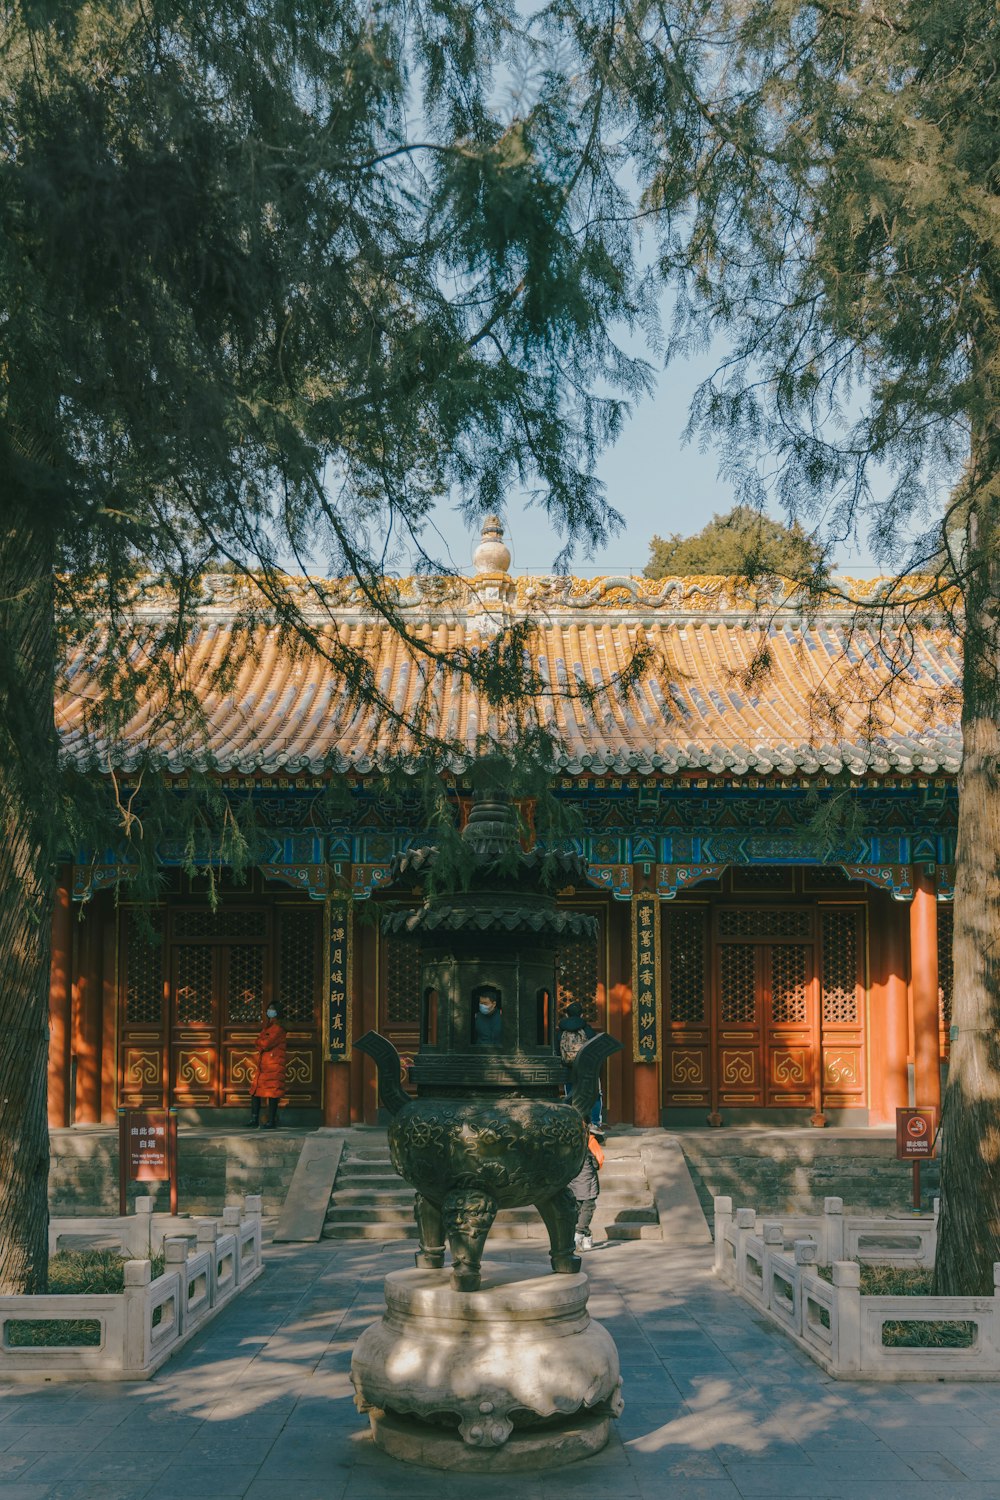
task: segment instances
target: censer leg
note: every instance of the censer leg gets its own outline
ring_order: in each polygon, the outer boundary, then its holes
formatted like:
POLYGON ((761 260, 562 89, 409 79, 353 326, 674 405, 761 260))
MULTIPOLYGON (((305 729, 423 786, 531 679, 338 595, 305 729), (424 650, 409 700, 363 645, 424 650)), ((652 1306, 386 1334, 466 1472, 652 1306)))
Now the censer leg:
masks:
POLYGON ((479 1289, 481 1279, 480 1268, 485 1241, 499 1208, 493 1197, 479 1189, 449 1191, 442 1204, 442 1214, 445 1232, 452 1257, 452 1285, 458 1291, 474 1291, 479 1289))
POLYGON ((444 1242, 443 1223, 441 1207, 417 1192, 414 1202, 414 1216, 418 1227, 419 1241, 419 1249, 415 1256, 416 1267, 430 1269, 442 1269, 444 1262, 444 1242))
POLYGON ((535 1204, 548 1232, 550 1244, 550 1260, 554 1272, 572 1274, 581 1270, 581 1258, 574 1253, 574 1235, 577 1218, 577 1202, 569 1188, 564 1188, 549 1198, 535 1204))

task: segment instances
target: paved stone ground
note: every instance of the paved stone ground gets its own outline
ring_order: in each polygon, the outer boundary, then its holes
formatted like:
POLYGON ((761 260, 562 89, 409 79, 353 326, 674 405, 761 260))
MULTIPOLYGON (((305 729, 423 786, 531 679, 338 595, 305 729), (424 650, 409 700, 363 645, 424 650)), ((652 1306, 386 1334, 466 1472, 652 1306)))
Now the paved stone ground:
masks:
MULTIPOLYGON (((1000 1500, 1000 1385, 834 1383, 714 1281, 705 1250, 678 1251, 659 1243, 617 1245, 594 1251, 584 1262, 593 1284, 590 1309, 615 1334, 624 1368, 626 1409, 604 1454, 561 1471, 479 1480, 400 1465, 378 1454, 353 1403, 348 1371, 355 1336, 381 1311, 381 1277, 390 1269, 411 1264, 412 1245, 325 1244, 271 1248, 265 1275, 147 1384, 8 1386, 0 1391, 0 1500, 366 1500, 402 1495, 454 1500, 560 1500, 792 1500, 1000 1500)), ((538 1252, 512 1249, 491 1259, 548 1264, 538 1252)))

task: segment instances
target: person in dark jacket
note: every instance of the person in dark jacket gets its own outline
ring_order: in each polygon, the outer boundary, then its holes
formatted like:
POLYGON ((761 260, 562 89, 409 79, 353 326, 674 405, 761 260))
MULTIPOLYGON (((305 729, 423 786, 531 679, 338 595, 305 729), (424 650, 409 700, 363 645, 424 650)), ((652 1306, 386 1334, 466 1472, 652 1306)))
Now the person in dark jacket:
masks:
POLYGON ((604 1160, 602 1145, 604 1134, 591 1127, 588 1139, 588 1149, 582 1166, 576 1177, 568 1185, 577 1201, 577 1219, 575 1235, 575 1248, 579 1251, 590 1251, 593 1247, 591 1231, 592 1222, 600 1187, 598 1174, 604 1160))
MULTIPOLYGON (((558 1041, 560 1057, 568 1069, 587 1041, 599 1034, 584 1018, 581 1005, 574 1001, 566 1009, 558 1024, 558 1041)), ((603 1094, 599 1080, 598 1087, 598 1096, 591 1113, 590 1123, 597 1128, 601 1125, 603 1116, 603 1094)), ((568 1098, 570 1091, 570 1083, 564 1085, 564 1092, 568 1098)))
POLYGON ((501 1045, 503 1038, 503 1022, 497 996, 488 990, 483 990, 479 995, 473 1019, 473 1043, 483 1045, 501 1045))

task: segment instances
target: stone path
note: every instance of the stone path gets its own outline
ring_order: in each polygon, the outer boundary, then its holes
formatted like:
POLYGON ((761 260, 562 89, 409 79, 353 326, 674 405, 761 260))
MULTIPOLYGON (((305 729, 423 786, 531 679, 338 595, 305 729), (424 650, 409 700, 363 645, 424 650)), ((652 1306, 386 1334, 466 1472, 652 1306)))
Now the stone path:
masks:
MULTIPOLYGON (((637 1243, 596 1250, 584 1260, 593 1283, 591 1310, 617 1338, 625 1380, 626 1410, 605 1453, 562 1471, 479 1480, 397 1465, 374 1450, 365 1420, 354 1409, 348 1374, 353 1340, 381 1310, 381 1277, 390 1269, 411 1264, 412 1246, 322 1243, 317 1246, 273 1246, 265 1275, 147 1384, 7 1386, 0 1391, 0 1500, 356 1500, 379 1500, 398 1495, 460 1500, 687 1500, 1000 1500, 1000 1385, 905 1384, 893 1387, 833 1382, 714 1281, 706 1250, 637 1243)), ((512 1249, 489 1258, 548 1267, 543 1254, 512 1249)))

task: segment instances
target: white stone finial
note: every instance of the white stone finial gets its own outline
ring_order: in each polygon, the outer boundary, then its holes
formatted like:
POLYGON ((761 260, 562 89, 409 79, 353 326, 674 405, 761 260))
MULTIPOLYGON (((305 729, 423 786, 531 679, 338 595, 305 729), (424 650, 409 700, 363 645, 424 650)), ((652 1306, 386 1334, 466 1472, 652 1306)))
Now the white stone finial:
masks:
POLYGON ((504 533, 502 524, 498 516, 491 514, 484 519, 480 541, 473 554, 473 564, 478 575, 508 573, 511 561, 511 553, 503 540, 504 533))

